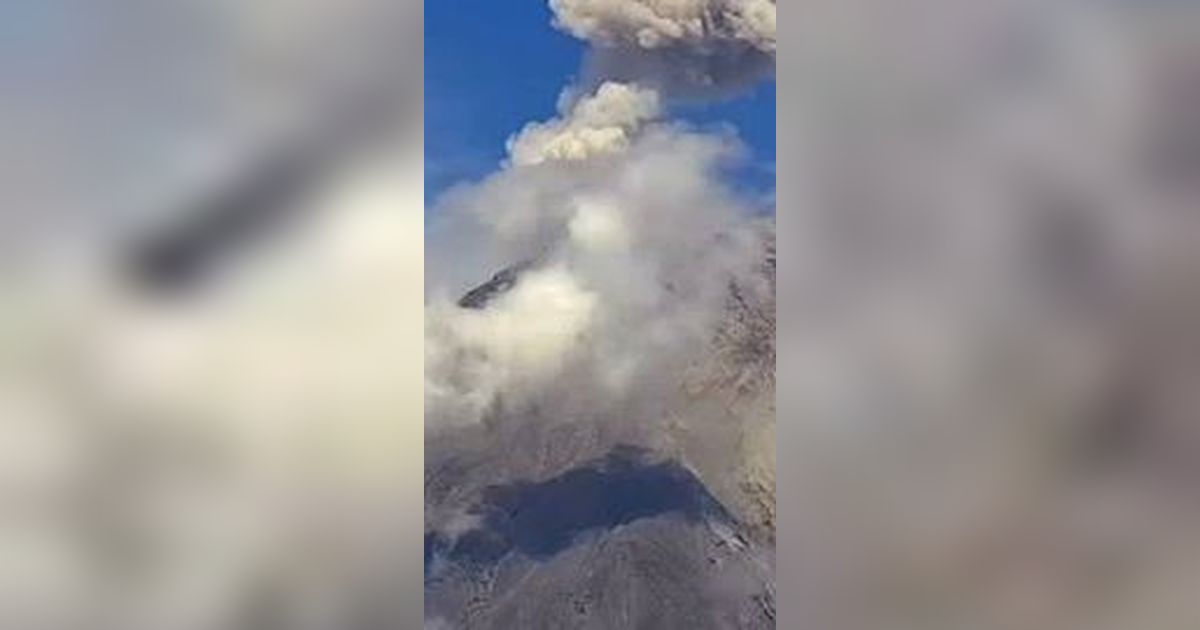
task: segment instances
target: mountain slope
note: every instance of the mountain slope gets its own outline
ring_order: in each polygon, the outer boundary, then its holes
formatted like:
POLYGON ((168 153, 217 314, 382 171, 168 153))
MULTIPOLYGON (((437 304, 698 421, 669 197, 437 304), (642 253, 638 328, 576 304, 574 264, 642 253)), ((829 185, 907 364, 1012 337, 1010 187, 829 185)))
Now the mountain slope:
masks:
MULTIPOLYGON (((427 624, 437 628, 774 628, 774 235, 765 231, 763 264, 756 272, 730 282, 725 314, 693 364, 676 378, 659 417, 603 418, 559 418, 536 406, 516 411, 497 399, 492 412, 478 424, 427 429, 425 477, 425 595, 427 624)), ((520 284, 523 273, 537 265, 529 263, 506 268, 461 298, 460 309, 487 309, 494 300, 520 284)))

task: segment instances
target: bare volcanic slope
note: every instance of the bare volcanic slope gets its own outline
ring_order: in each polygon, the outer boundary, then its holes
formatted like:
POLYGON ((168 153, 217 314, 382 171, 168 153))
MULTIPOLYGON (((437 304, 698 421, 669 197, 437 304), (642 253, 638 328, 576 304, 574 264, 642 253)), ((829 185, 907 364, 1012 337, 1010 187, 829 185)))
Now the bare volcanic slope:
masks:
MULTIPOLYGON (((712 344, 678 379, 668 402, 657 417, 617 419, 553 418, 536 408, 516 412, 499 401, 481 424, 426 430, 425 591, 427 626, 458 628, 774 628, 774 244, 768 236, 760 272, 730 283, 726 317, 712 333, 712 344)), ((534 262, 508 267, 462 297, 459 308, 487 309, 492 300, 515 287, 534 262)))

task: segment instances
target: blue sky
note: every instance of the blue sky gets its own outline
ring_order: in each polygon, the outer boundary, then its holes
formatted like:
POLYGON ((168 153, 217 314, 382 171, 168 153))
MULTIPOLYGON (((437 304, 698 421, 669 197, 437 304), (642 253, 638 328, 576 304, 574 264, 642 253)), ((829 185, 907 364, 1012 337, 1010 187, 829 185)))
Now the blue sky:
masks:
MULTIPOLYGON (((478 179, 495 170, 504 155, 504 141, 528 122, 554 117, 557 96, 578 71, 584 50, 582 43, 550 26, 552 17, 545 0, 440 0, 425 4, 425 189, 428 206, 451 184, 478 179)), ((752 163, 736 174, 735 185, 757 191, 773 189, 773 166, 775 159, 775 87, 773 82, 762 84, 751 93, 726 102, 678 107, 672 115, 699 124, 732 123, 751 150, 752 163)))

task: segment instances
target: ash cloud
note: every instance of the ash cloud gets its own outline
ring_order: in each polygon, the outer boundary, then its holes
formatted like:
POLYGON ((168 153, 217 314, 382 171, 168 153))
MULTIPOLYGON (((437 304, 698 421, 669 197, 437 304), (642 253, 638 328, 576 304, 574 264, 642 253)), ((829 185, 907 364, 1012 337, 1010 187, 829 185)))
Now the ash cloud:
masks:
POLYGON ((608 80, 633 81, 649 85, 678 98, 709 98, 735 94, 774 74, 776 49, 776 2, 771 0, 553 0, 549 3, 555 15, 555 26, 591 44, 585 67, 585 75, 592 84, 608 80))
POLYGON ((426 318, 426 420, 434 427, 482 421, 502 396, 509 407, 556 399, 565 413, 601 414, 628 403, 638 390, 650 400, 663 397, 663 374, 679 374, 697 348, 705 346, 722 311, 730 281, 753 272, 760 255, 755 208, 726 190, 718 176, 722 166, 739 158, 740 146, 732 136, 700 134, 670 123, 651 123, 638 127, 610 126, 609 116, 594 117, 601 101, 616 94, 636 99, 636 89, 610 82, 560 120, 528 127, 510 143, 511 164, 477 186, 453 192, 436 211, 438 218, 430 233, 428 283, 431 295, 426 318), (454 302, 466 289, 498 270, 533 257, 509 290, 492 298, 483 309, 463 309, 454 302))
POLYGON ((721 43, 736 42, 767 52, 774 52, 776 43, 776 5, 770 0, 689 0, 684 2, 657 0, 551 0, 550 4, 556 15, 556 24, 580 38, 606 45, 630 45, 649 50, 681 45, 700 51, 712 50, 721 43))

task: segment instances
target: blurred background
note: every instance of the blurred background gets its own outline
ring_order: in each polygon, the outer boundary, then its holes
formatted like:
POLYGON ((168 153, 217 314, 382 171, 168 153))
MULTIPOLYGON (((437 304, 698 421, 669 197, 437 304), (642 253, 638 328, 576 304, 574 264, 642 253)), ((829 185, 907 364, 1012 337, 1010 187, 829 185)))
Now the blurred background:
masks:
POLYGON ((1186 2, 992 0, 980 2, 850 0, 790 3, 785 10, 780 86, 779 263, 779 480, 781 617, 792 627, 846 629, 1184 629, 1200 620, 1200 467, 1198 204, 1200 200, 1200 6, 1186 2))
POLYGON ((418 2, 362 0, 167 0, 16 0, 0 5, 0 488, 0 627, 13 630, 130 629, 406 628, 419 626, 418 572, 422 253, 422 7, 418 2))

